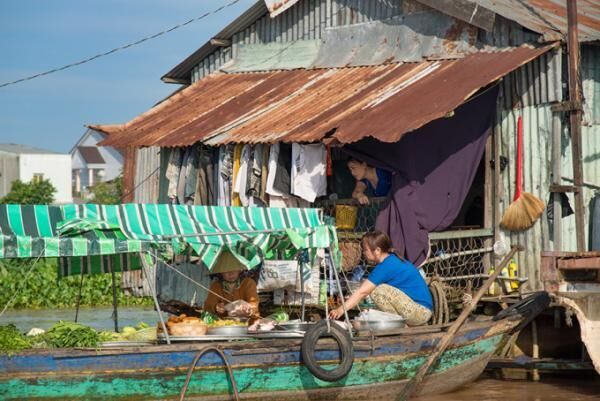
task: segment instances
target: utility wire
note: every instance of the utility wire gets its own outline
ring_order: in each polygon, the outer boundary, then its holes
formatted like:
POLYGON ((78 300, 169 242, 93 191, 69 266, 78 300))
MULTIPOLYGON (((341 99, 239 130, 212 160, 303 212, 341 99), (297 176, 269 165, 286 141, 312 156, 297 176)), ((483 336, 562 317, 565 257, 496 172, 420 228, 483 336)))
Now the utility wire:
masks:
POLYGON ((212 11, 211 11, 165 30, 122 46, 112 49, 106 52, 97 54, 91 57, 82 60, 40 73, 15 80, 16 81, 7 82, 0 84, 0 88, 6 87, 12 85, 37 78, 61 71, 90 62, 97 59, 107 56, 122 50, 127 49, 164 35, 192 23, 203 19, 211 15, 216 14, 224 9, 233 6, 241 0, 234 0, 230 2, 212 11))

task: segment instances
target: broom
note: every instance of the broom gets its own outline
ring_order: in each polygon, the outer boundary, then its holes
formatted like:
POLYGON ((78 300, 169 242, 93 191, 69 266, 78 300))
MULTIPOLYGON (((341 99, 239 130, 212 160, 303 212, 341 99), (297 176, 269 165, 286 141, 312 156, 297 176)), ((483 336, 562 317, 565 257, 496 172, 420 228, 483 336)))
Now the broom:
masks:
POLYGON ((532 227, 542 214, 545 208, 544 202, 532 194, 522 191, 523 159, 523 136, 522 117, 519 117, 517 131, 517 152, 516 175, 516 192, 513 201, 506 210, 502 218, 500 225, 505 229, 512 231, 523 231, 532 227))

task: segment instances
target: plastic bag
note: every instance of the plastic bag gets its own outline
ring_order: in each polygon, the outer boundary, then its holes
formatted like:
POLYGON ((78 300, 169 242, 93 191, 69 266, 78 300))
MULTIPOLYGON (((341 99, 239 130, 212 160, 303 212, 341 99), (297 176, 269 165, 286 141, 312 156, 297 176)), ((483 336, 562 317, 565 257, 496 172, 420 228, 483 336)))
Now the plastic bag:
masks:
POLYGON ((225 305, 225 310, 230 317, 246 317, 251 314, 252 310, 252 305, 244 300, 236 300, 225 305))

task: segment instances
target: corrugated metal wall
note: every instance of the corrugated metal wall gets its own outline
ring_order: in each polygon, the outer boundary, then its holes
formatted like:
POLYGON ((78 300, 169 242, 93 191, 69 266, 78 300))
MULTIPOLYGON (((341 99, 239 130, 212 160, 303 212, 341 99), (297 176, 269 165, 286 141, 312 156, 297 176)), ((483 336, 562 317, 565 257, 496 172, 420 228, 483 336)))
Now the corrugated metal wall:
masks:
MULTIPOLYGON (((555 53, 553 60, 550 52, 548 57, 526 66, 504 79, 496 117, 495 132, 500 135, 500 154, 508 158, 509 165, 502 175, 502 191, 499 195, 501 215, 513 198, 515 188, 515 153, 517 120, 520 115, 523 119, 524 131, 524 190, 537 196, 545 202, 549 200, 549 190, 552 180, 552 113, 549 102, 562 100, 562 87, 551 81, 555 73, 560 78, 562 74, 562 62, 567 60, 559 53, 555 53), (522 89, 518 91, 504 91, 507 87, 511 89, 517 87, 522 89), (545 65, 549 67, 545 70, 539 69, 545 65)), ((525 246, 527 250, 518 255, 519 274, 530 277, 529 285, 533 290, 543 288, 539 277, 540 251, 554 249, 551 239, 551 228, 544 213, 541 220, 531 229, 524 233, 510 235, 511 241, 525 246)), ((584 181, 600 187, 600 124, 591 124, 582 128, 582 146, 584 181)), ((588 61, 598 56, 598 48, 583 48, 583 59, 589 60, 582 64, 582 76, 589 81, 584 85, 584 95, 589 108, 598 108, 598 94, 594 93, 600 84, 600 78, 597 65, 588 61), (585 54, 590 50, 597 54, 585 54)), ((571 144, 566 116, 562 115, 561 176, 572 179, 571 144)), ((575 216, 571 215, 562 219, 562 251, 576 251, 575 216)), ((589 217, 589 205, 595 191, 587 186, 584 190, 584 203, 586 207, 586 225, 589 217)), ((568 194, 571 207, 574 208, 573 194, 568 194)), ((562 182, 566 185, 572 184, 568 179, 562 182)), ((587 226, 584 233, 588 235, 587 226)))
POLYGON ((596 46, 582 46, 582 83, 586 102, 584 108, 584 124, 600 124, 600 47, 596 46))
POLYGON ((4 196, 10 192, 12 186, 12 182, 19 178, 19 159, 18 155, 0 152, 0 197, 4 196))
POLYGON ((139 148, 137 152, 135 177, 134 202, 139 203, 157 203, 159 199, 159 183, 160 161, 160 147, 148 147, 146 148, 139 148))
MULTIPOLYGON (((413 0, 304 0, 297 3, 288 10, 275 18, 266 14, 249 27, 233 36, 231 47, 219 49, 204 60, 193 69, 191 80, 194 82, 215 71, 237 54, 237 46, 241 44, 250 44, 274 42, 287 42, 301 40, 320 39, 324 30, 327 28, 387 19, 398 16, 427 11, 433 13, 437 12, 413 0)), ((515 46, 528 41, 535 41, 539 35, 526 32, 518 24, 498 16, 493 32, 489 33, 480 30, 479 40, 486 44, 494 46, 515 46)))
POLYGON ((320 39, 324 28, 384 19, 425 9, 425 8, 412 0, 307 0, 299 2, 279 16, 273 19, 267 14, 261 18, 248 28, 233 37, 231 48, 224 48, 217 51, 202 61, 192 72, 192 83, 217 70, 225 63, 235 56, 238 44, 248 44, 274 42, 286 42, 305 39, 320 39))

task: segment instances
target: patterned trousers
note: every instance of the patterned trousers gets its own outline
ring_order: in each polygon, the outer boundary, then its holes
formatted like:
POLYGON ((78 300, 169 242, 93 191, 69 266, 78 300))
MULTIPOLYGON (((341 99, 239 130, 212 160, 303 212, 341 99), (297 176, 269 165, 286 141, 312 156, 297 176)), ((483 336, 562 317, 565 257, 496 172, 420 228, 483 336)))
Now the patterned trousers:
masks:
POLYGON ((427 308, 417 303, 402 291, 392 286, 385 284, 381 284, 371 293, 371 297, 379 309, 385 312, 398 314, 404 318, 408 326, 416 326, 425 324, 431 318, 432 312, 427 308))

